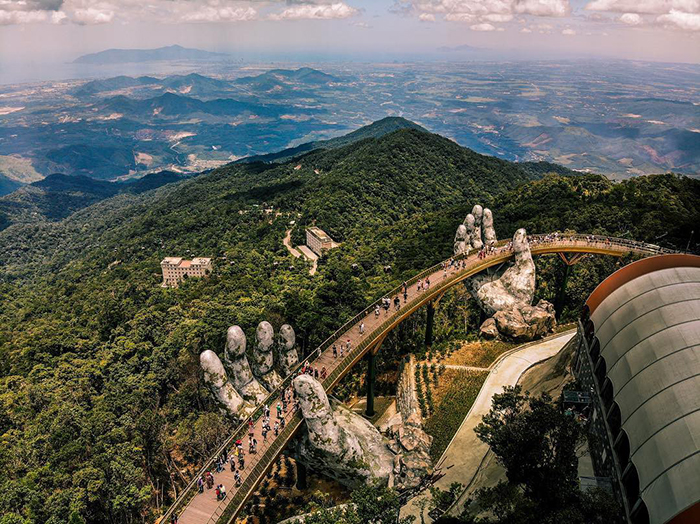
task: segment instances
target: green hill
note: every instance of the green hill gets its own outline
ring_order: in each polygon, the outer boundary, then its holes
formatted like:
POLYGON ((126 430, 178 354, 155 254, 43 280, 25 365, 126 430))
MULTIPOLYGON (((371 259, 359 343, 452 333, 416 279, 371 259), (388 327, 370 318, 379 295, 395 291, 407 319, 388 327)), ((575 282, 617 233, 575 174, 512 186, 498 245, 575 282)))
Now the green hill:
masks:
MULTIPOLYGON (((647 240, 662 226, 674 232, 699 220, 700 182, 668 175, 638 178, 615 185, 600 176, 571 177, 545 173, 546 165, 523 166, 479 155, 442 137, 413 129, 405 129, 334 149, 314 151, 290 163, 230 165, 199 176, 139 194, 121 193, 73 213, 62 221, 14 224, 0 232, 0 435, 0 514, 10 522, 38 523, 154 521, 156 501, 154 486, 165 486, 166 502, 201 461, 234 424, 223 416, 202 383, 198 356, 204 349, 222 350, 228 325, 239 324, 250 334, 260 320, 292 323, 302 348, 313 348, 332 331, 375 298, 416 271, 449 256, 456 227, 475 203, 491 205, 500 237, 510 236, 518 225, 528 225, 533 233, 572 222, 583 231, 621 233, 633 226, 632 236, 647 240), (306 263, 289 255, 281 242, 292 221, 299 236, 304 225, 316 222, 344 244, 320 260, 318 275, 310 277, 306 263), (212 256, 216 268, 209 279, 191 279, 175 290, 160 288, 160 259, 173 256, 212 256), (641 220, 635 210, 644 202, 649 216, 641 220)), ((577 265, 570 279, 572 305, 615 267, 616 260, 594 259, 577 265)), ((557 278, 557 257, 541 257, 538 294, 549 298, 557 278)), ((463 303, 465 328, 474 329, 479 316, 463 303)), ((446 336, 448 324, 440 324, 435 340, 446 336)), ((412 329, 421 329, 418 316, 412 329)))
POLYGON ((386 117, 380 120, 349 133, 332 139, 309 142, 297 146, 272 153, 247 157, 236 162, 241 163, 248 163, 260 161, 265 163, 287 161, 293 158, 317 149, 332 149, 348 145, 366 138, 378 138, 395 131, 402 129, 414 129, 428 132, 417 124, 401 117, 386 117))

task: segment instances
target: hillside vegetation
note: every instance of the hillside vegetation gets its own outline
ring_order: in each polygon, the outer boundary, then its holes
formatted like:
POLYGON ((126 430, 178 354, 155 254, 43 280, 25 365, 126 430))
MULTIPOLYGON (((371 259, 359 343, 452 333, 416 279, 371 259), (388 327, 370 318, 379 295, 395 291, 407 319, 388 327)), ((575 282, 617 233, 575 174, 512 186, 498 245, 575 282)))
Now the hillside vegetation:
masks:
MULTIPOLYGON (((699 222, 700 182, 663 175, 613 185, 602 177, 546 175, 547 165, 524 167, 473 153, 446 139, 416 130, 401 130, 379 138, 370 138, 338 149, 315 151, 290 163, 234 165, 141 194, 119 194, 81 210, 60 221, 11 225, 0 233, 0 301, 0 512, 14 524, 105 523, 148 521, 157 513, 161 488, 169 499, 233 425, 220 411, 203 385, 198 356, 204 349, 222 350, 227 326, 239 323, 250 336, 260 320, 293 324, 302 347, 313 348, 334 329, 376 297, 416 271, 450 255, 455 228, 476 202, 494 208, 497 230, 503 238, 523 224, 533 233, 570 226, 563 211, 580 231, 620 233, 630 229, 631 236, 651 240, 663 222, 671 242, 680 242, 684 225, 699 222), (320 261, 318 274, 311 278, 303 261, 290 258, 281 241, 292 220, 297 222, 293 234, 299 238, 306 224, 317 223, 344 244, 320 261), (177 290, 161 289, 159 261, 167 255, 214 257, 215 271, 209 279, 191 279, 177 290), (645 200, 653 215, 644 221, 634 209, 645 200), (601 216, 585 211, 590 208, 605 211, 601 216), (665 191, 666 200, 652 196, 665 191)), ((577 266, 569 287, 582 296, 615 266, 602 258, 577 266)), ((539 293, 548 296, 558 275, 554 257, 546 258, 539 293)))

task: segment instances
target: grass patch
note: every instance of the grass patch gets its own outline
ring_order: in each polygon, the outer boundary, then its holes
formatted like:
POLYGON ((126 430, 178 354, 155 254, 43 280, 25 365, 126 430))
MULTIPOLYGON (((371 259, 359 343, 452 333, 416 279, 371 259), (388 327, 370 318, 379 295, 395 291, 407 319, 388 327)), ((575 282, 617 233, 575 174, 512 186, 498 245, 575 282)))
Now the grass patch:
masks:
POLYGON ((440 378, 439 384, 433 391, 434 402, 437 407, 425 424, 425 431, 434 438, 430 451, 431 457, 435 462, 441 456, 464 419, 476 398, 481 387, 488 375, 488 371, 478 371, 447 369, 440 378))
POLYGON ((458 365, 480 367, 486 368, 490 365, 503 353, 517 346, 518 344, 496 340, 491 341, 485 341, 465 342, 446 359, 444 363, 450 365, 458 365))

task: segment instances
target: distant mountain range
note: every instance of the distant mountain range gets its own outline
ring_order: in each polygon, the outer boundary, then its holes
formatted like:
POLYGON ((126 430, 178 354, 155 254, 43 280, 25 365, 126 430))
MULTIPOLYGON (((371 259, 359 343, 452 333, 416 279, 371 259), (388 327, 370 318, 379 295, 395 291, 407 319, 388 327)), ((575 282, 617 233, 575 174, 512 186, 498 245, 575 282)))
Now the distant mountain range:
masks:
POLYGON ((342 147, 367 138, 378 138, 401 129, 414 129, 429 132, 419 125, 404 118, 398 117, 387 117, 362 127, 350 133, 332 139, 308 142, 295 147, 268 154, 251 156, 241 159, 236 163, 248 163, 257 162, 272 163, 283 162, 306 153, 319 149, 332 149, 342 147))
POLYGON ((177 45, 170 46, 153 49, 110 49, 95 53, 84 55, 77 58, 73 63, 82 64, 110 64, 142 62, 169 60, 207 60, 223 58, 228 55, 221 53, 217 53, 191 48, 187 48, 177 45))
POLYGON ((75 96, 91 96, 116 90, 151 86, 154 89, 169 89, 190 94, 203 94, 207 95, 213 92, 231 90, 231 83, 227 81, 192 73, 187 75, 172 75, 162 79, 149 76, 132 77, 128 76, 120 76, 90 81, 77 88, 74 92, 75 96))

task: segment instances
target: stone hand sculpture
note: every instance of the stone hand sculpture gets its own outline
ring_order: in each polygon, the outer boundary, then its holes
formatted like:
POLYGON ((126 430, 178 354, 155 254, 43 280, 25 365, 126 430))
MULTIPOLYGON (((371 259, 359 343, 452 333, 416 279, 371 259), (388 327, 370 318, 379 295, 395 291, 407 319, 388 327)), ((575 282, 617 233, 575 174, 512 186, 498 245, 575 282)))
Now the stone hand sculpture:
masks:
POLYGON ((268 390, 274 389, 280 385, 282 380, 278 373, 274 370, 274 358, 273 354, 274 332, 272 325, 266 321, 262 321, 258 326, 256 332, 256 343, 253 350, 252 367, 255 375, 268 390))
POLYGON ((362 417, 339 405, 332 407, 321 384, 309 375, 300 375, 294 379, 293 384, 307 428, 306 433, 297 440, 297 453, 300 460, 316 470, 322 472, 351 487, 357 486, 374 479, 388 483, 393 473, 395 458, 379 431, 362 417))
MULTIPOLYGON (((236 325, 228 328, 223 364, 215 352, 206 349, 200 356, 200 364, 204 372, 205 381, 215 395, 217 399, 230 414, 241 417, 248 416, 254 408, 265 400, 271 391, 283 381, 274 369, 275 361, 273 350, 274 335, 272 326, 267 322, 261 322, 256 332, 256 345, 250 355, 247 354, 247 339, 242 329, 236 325), (249 355, 252 361, 252 367, 249 361, 249 355)), ((296 352, 294 330, 290 325, 283 325, 280 331, 280 342, 278 350, 277 363, 283 375, 287 376, 298 362, 298 357, 296 352)))
POLYGON ((289 324, 285 324, 280 327, 276 356, 277 365, 283 377, 289 375, 294 367, 298 364, 298 355, 295 343, 296 342, 294 329, 289 324))
POLYGON ((472 248, 478 250, 485 245, 492 245, 496 243, 496 234, 494 229, 492 212, 488 208, 484 209, 479 205, 475 205, 471 213, 467 215, 462 225, 460 225, 455 236, 454 247, 455 254, 468 254, 472 248), (483 228, 483 241, 482 238, 482 226, 483 228))
POLYGON ((246 355, 247 342, 245 334, 241 328, 237 325, 229 328, 227 334, 227 338, 225 350, 225 358, 226 366, 229 370, 233 385, 246 401, 256 405, 265 400, 269 392, 254 377, 246 355))
POLYGON ((251 404, 245 401, 229 380, 226 372, 218 356, 212 350, 207 350, 200 354, 200 364, 204 372, 204 379, 207 384, 221 404, 224 406, 229 413, 247 416, 253 412, 254 408, 251 404))
MULTIPOLYGON (((483 323, 480 329, 481 334, 486 337, 493 337, 501 334, 516 340, 529 340, 548 333, 555 325, 554 309, 550 303, 542 300, 534 307, 532 303, 534 297, 536 276, 526 231, 520 228, 513 236, 512 245, 515 260, 505 270, 491 274, 480 274, 467 281, 468 288, 486 314, 493 316, 483 323)), ((468 254, 472 248, 478 250, 485 246, 493 246, 496 242, 496 235, 491 211, 476 205, 459 228, 455 237, 454 248, 455 254, 468 254)))

